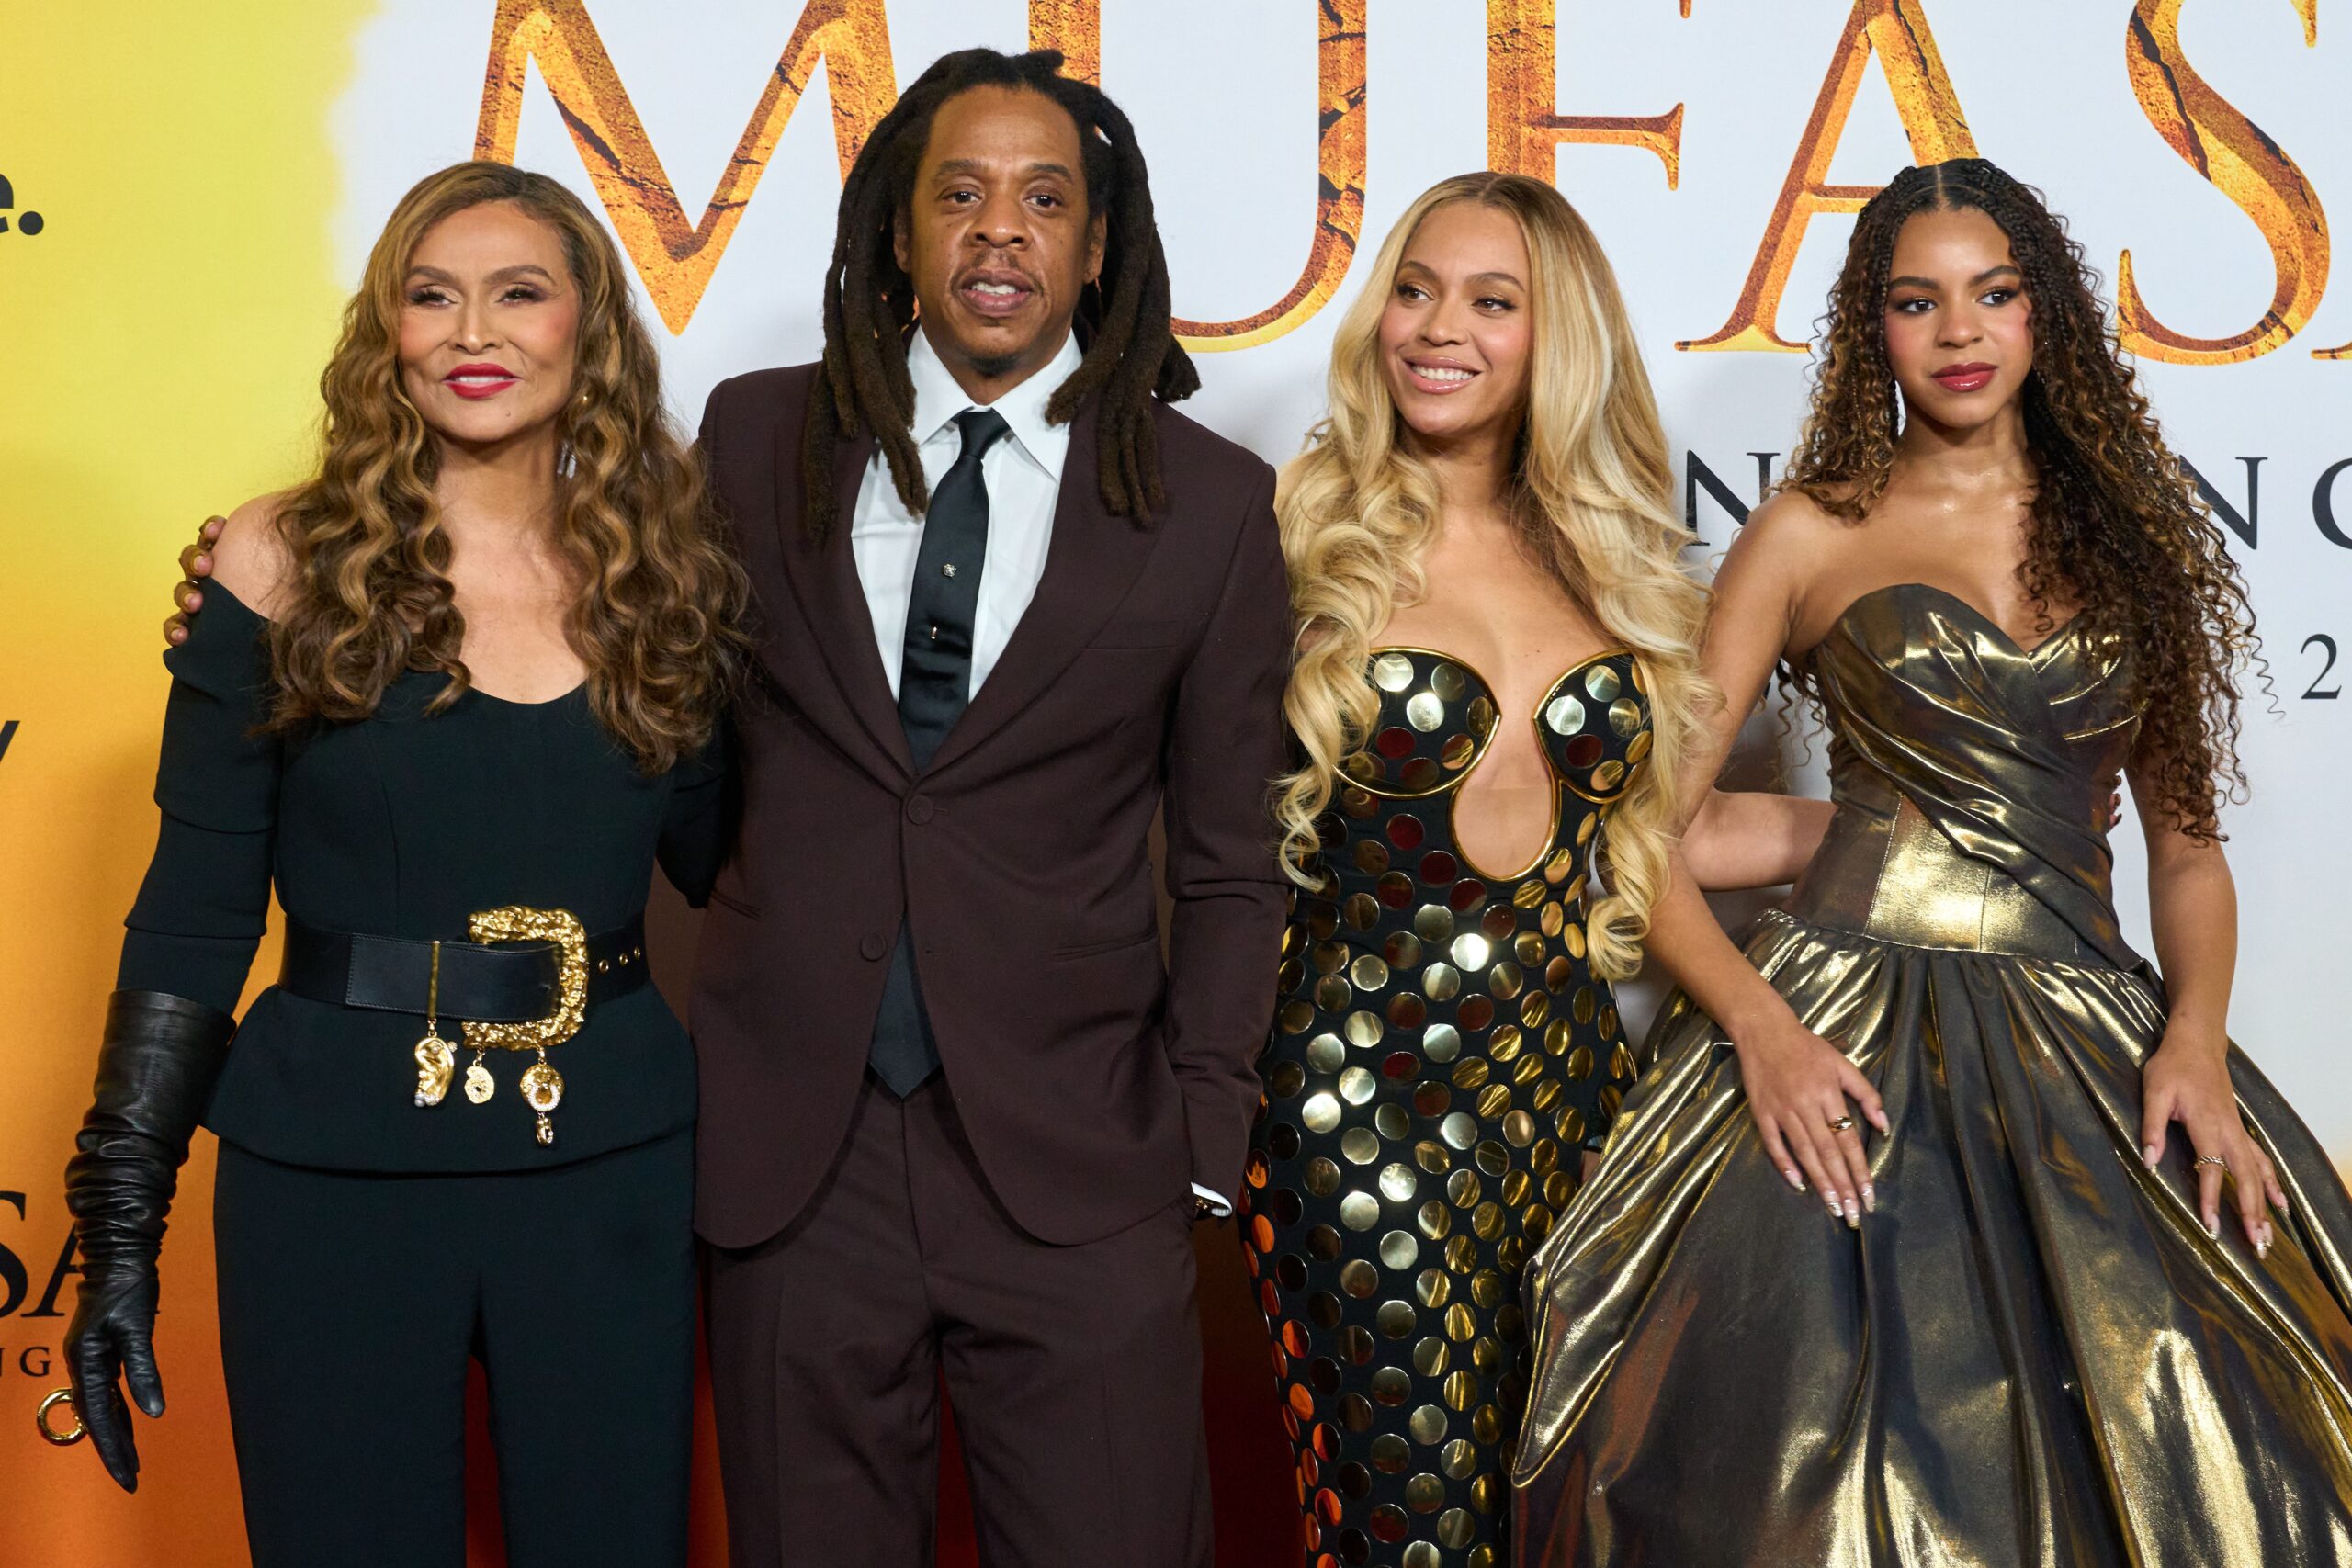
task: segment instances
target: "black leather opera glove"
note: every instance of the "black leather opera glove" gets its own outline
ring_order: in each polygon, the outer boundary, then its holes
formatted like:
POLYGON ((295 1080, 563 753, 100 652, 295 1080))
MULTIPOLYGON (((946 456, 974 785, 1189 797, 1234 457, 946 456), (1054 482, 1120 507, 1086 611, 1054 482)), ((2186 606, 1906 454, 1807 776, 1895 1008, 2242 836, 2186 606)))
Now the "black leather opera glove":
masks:
POLYGON ((135 1491, 139 1464, 119 1374, 145 1416, 158 1417, 165 1406, 151 1339, 159 1291, 157 1260, 176 1179, 236 1028, 234 1018, 209 1006, 162 992, 119 990, 110 997, 94 1094, 65 1174, 67 1206, 74 1217, 82 1267, 77 1303, 65 1340, 65 1357, 76 1410, 109 1474, 127 1491, 135 1491))

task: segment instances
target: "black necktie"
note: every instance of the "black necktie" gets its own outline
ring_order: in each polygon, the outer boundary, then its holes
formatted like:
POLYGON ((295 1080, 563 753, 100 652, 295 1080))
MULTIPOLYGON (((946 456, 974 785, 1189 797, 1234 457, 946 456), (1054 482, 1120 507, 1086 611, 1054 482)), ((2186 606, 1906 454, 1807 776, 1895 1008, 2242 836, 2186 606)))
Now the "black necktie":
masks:
MULTIPOLYGON (((927 765, 968 703, 978 595, 987 547, 989 500, 980 463, 989 448, 1010 430, 1002 417, 991 410, 974 409, 955 416, 963 441, 957 459, 932 492, 908 608, 899 693, 899 713, 918 773, 927 765)), ((915 971, 910 919, 902 921, 869 1052, 869 1064, 882 1082, 901 1099, 915 1090, 940 1065, 915 971)))

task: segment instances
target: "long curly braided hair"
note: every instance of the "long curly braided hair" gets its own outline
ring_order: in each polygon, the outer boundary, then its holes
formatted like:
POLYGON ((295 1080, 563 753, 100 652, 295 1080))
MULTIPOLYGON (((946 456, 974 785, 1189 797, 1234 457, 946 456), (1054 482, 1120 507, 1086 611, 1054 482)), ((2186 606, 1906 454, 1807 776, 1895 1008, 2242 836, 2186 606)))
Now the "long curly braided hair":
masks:
POLYGON ((1047 403, 1048 421, 1066 424, 1088 399, 1099 395, 1099 472, 1102 501, 1113 514, 1146 519, 1165 500, 1149 400, 1178 401, 1199 389, 1199 375, 1173 333, 1168 267, 1155 221, 1145 160, 1126 116, 1099 88, 1058 73, 1064 56, 1051 49, 1013 55, 978 47, 942 56, 908 88, 861 151, 844 183, 824 299, 823 374, 810 400, 802 438, 807 527, 821 540, 837 521, 831 462, 833 445, 842 435, 872 432, 880 445, 900 500, 915 514, 927 511, 928 496, 912 435, 913 393, 905 348, 918 311, 912 277, 897 263, 894 225, 907 213, 934 116, 945 101, 974 87, 997 86, 1041 93, 1068 112, 1078 126, 1089 215, 1106 220, 1102 283, 1082 292, 1075 322, 1084 359, 1047 403))
POLYGON ((2031 307, 2035 362, 2020 390, 2025 439, 2038 472, 2020 581, 2042 608, 2041 631, 2054 630, 2048 605, 2062 598, 2079 604, 2086 633, 2119 638, 2133 656, 2144 705, 2134 765, 2156 798, 2141 802, 2201 841, 2220 840, 2218 805, 2244 794, 2236 672, 2258 661, 2251 606, 2221 529, 2198 498, 2193 479, 2169 448, 2113 334, 2082 249, 2036 192, 1982 158, 1905 169, 1860 211, 1824 322, 1808 418, 1783 479, 1836 516, 1860 521, 1887 491, 1900 431, 1899 396, 1886 351, 1883 320, 1893 254, 1903 224, 1923 210, 1978 209, 2004 231, 2031 307))

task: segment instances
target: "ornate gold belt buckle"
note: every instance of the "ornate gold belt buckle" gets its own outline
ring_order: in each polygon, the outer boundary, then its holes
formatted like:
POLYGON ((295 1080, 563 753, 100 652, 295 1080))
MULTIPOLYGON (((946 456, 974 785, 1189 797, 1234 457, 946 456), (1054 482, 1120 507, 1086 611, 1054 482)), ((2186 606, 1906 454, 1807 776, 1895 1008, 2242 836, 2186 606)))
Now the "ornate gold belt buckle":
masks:
POLYGON ((541 1019, 514 1022, 467 1021, 462 1025, 467 1044, 478 1049, 542 1050, 571 1039, 582 1027, 589 972, 585 931, 578 918, 566 910, 541 910, 521 906, 509 906, 471 915, 469 924, 469 940, 482 945, 545 941, 558 945, 559 987, 554 1009, 541 1019))
POLYGON ((465 1042, 475 1049, 537 1050, 539 1059, 524 1073, 519 1088, 537 1116, 537 1139, 543 1145, 552 1145, 555 1132, 548 1114, 561 1102, 562 1077, 547 1060, 546 1050, 576 1035, 583 1022, 588 976, 586 934, 581 921, 570 912, 510 906, 471 915, 468 934, 477 943, 548 942, 558 947, 559 980, 557 1001, 550 1012, 541 1019, 514 1022, 464 1022, 465 1042))

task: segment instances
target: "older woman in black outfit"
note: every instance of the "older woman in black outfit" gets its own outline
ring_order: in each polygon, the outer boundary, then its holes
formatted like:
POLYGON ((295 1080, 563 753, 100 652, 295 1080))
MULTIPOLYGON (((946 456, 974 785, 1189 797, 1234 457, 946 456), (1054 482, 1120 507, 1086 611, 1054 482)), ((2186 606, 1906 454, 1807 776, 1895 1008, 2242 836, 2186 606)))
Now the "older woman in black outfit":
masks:
POLYGON ((132 1488, 138 1468, 117 1374, 150 1417, 164 1408, 151 1343, 164 1213, 197 1124, 220 1136, 215 1220, 223 1358, 253 1554, 258 1565, 463 1562, 462 1394, 469 1355, 488 1369, 510 1559, 517 1564, 682 1562, 692 1382, 691 1049, 646 976, 640 911, 654 863, 698 899, 724 842, 711 744, 733 659, 741 575, 703 519, 693 460, 664 422, 654 347, 633 315, 623 263, 586 208, 545 176, 475 163, 433 175, 404 197, 377 244, 324 377, 324 449, 310 481, 239 509, 218 536, 207 609, 175 649, 157 792, 164 827, 127 935, 89 1111, 67 1178, 85 1271, 67 1347, 76 1404, 116 1480, 132 1488), (279 981, 232 1020, 274 888, 288 918, 279 981))

